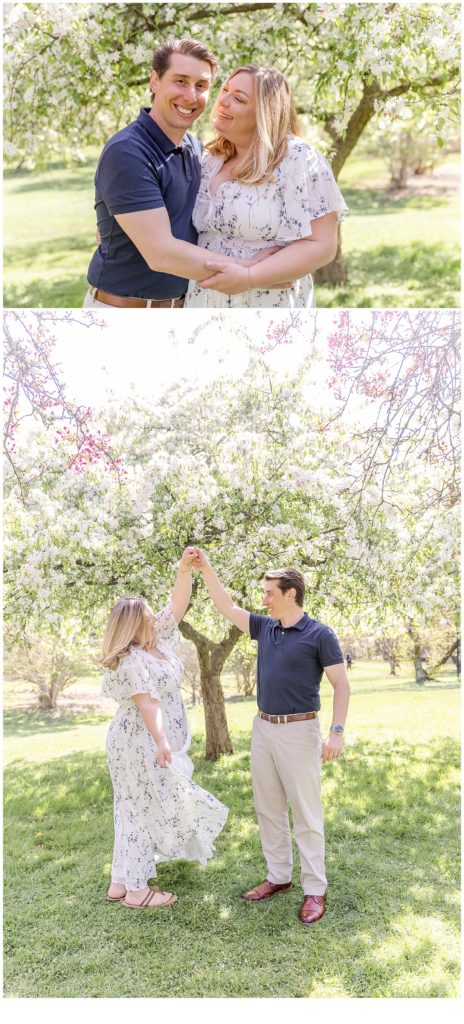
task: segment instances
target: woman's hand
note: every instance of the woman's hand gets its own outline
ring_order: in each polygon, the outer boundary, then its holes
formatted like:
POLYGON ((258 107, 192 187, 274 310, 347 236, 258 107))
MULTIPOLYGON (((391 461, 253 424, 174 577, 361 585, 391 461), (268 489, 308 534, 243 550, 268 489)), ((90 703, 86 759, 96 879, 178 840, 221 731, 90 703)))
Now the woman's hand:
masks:
POLYGON ((248 259, 241 259, 237 261, 241 265, 250 267, 255 265, 261 262, 265 259, 279 251, 281 247, 276 245, 263 249, 259 251, 252 257, 248 259))
POLYGON ((184 572, 191 570, 196 554, 198 550, 196 547, 192 546, 185 549, 181 558, 179 562, 179 569, 184 572))
POLYGON ((158 744, 156 756, 156 760, 159 766, 164 768, 171 764, 172 760, 172 756, 170 747, 166 740, 164 740, 158 744))

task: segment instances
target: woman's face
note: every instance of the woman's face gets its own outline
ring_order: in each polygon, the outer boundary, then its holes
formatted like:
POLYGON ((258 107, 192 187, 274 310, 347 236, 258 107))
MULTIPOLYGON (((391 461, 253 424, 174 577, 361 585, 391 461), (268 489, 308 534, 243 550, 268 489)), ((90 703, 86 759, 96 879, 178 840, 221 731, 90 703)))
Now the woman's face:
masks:
POLYGON ((246 72, 239 72, 224 84, 218 97, 215 108, 216 112, 213 120, 213 124, 216 130, 229 141, 237 145, 247 145, 252 140, 256 125, 256 89, 254 76, 246 72))

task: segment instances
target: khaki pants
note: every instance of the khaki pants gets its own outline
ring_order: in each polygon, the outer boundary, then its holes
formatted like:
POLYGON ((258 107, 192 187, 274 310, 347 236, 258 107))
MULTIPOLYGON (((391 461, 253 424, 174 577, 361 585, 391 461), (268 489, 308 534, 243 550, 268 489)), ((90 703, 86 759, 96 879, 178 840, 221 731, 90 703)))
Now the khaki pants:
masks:
POLYGON ((288 804, 292 811, 294 834, 300 855, 301 883, 305 895, 324 895, 327 884, 324 863, 324 833, 321 794, 321 753, 322 745, 319 718, 285 724, 273 724, 257 716, 253 723, 251 751, 251 761, 253 793, 258 820, 262 847, 268 869, 268 880, 277 885, 291 880, 293 857, 288 812, 288 804))

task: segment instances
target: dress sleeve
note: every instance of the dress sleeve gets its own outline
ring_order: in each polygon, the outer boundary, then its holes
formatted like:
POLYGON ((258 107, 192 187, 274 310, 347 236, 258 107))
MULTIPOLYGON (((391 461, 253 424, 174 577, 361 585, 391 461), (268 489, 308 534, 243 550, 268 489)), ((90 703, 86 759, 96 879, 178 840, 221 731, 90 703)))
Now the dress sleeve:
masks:
POLYGON ((136 694, 148 693, 154 699, 159 700, 159 692, 141 652, 132 651, 127 657, 121 660, 116 670, 106 672, 103 680, 102 691, 103 696, 109 697, 121 704, 136 694))
POLYGON ((180 644, 181 638, 176 621, 170 610, 169 604, 160 611, 157 616, 156 626, 158 638, 164 641, 170 646, 172 650, 177 650, 180 644))
POLYGON ((339 221, 343 220, 348 212, 348 208, 339 189, 327 160, 313 147, 301 140, 290 138, 288 153, 279 167, 278 193, 282 202, 281 220, 275 242, 289 242, 312 235, 311 222, 331 212, 335 212, 339 221))

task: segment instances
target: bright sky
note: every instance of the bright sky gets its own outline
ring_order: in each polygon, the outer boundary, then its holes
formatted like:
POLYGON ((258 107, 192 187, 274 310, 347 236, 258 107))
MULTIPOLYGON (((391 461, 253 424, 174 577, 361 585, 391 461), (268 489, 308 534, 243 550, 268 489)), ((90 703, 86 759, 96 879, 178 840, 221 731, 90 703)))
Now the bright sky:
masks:
MULTIPOLYGON (((251 342, 260 347, 267 344, 266 333, 271 321, 276 325, 288 318, 288 311, 263 310, 258 313, 245 310, 226 311, 221 317, 203 309, 179 314, 172 310, 155 311, 104 312, 100 319, 108 325, 102 330, 65 322, 49 325, 57 339, 55 351, 56 362, 60 363, 69 389, 69 397, 79 404, 97 406, 103 403, 108 392, 125 397, 133 386, 138 394, 147 397, 157 397, 171 383, 184 376, 199 384, 211 381, 220 376, 242 376, 247 367, 251 342)), ((302 328, 291 332, 292 345, 279 345, 265 357, 279 376, 293 370, 313 352, 312 341, 316 327, 319 346, 323 349, 327 334, 333 327, 335 313, 330 310, 301 313, 302 328)), ((318 364, 316 378, 323 381, 327 375, 323 364, 318 364)))

